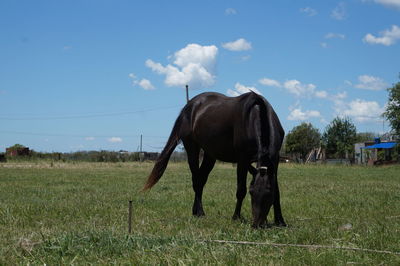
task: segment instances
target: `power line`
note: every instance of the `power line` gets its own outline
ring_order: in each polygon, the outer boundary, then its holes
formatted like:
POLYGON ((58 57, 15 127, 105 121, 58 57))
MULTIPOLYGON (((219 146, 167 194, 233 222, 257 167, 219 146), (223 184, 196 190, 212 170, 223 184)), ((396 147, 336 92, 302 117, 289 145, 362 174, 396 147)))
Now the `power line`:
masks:
MULTIPOLYGON (((117 136, 119 137, 130 138, 136 138, 140 137, 140 134, 134 135, 135 134, 125 135, 118 134, 110 135, 96 135, 88 134, 84 135, 76 134, 62 134, 52 133, 54 134, 48 133, 27 132, 15 131, 0 131, 0 134, 6 134, 27 135, 33 136, 54 137, 70 137, 85 138, 89 137, 98 138, 109 138, 117 136)), ((153 138, 166 139, 169 137, 163 136, 159 136, 145 135, 146 138, 153 138)))
POLYGON ((126 115, 143 113, 161 110, 172 109, 173 109, 177 108, 182 106, 170 106, 168 107, 160 107, 134 111, 117 112, 111 113, 106 113, 80 114, 74 115, 52 116, 42 116, 20 117, 11 117, 1 116, 0 114, 0 120, 14 120, 12 121, 19 120, 53 120, 74 119, 78 119, 91 118, 102 117, 119 116, 126 115))

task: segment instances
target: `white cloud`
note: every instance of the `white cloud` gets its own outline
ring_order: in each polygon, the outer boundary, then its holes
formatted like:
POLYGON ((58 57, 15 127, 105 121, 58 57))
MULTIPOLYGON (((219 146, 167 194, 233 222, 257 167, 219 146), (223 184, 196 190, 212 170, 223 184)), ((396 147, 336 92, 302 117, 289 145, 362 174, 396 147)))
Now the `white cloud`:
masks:
POLYGON ((155 88, 150 81, 146 79, 141 79, 143 80, 138 81, 138 85, 141 87, 146 90, 154 90, 155 88))
POLYGON ((396 43, 400 38, 400 27, 396 25, 392 25, 391 29, 380 32, 380 37, 377 37, 369 33, 363 38, 363 41, 370 44, 381 44, 386 46, 390 46, 396 43))
POLYGON ((262 95, 260 91, 259 91, 254 87, 248 87, 243 85, 239 83, 236 83, 235 86, 235 90, 229 89, 227 90, 227 94, 230 96, 235 97, 233 96, 238 96, 245 93, 252 91, 260 95, 262 95))
POLYGON ((230 89, 227 90, 227 95, 233 97, 235 97, 240 95, 242 94, 234 90, 230 89))
MULTIPOLYGON (((324 39, 329 41, 332 40, 336 39, 339 40, 344 40, 346 38, 344 34, 339 33, 335 33, 332 32, 325 34, 324 39)), ((328 44, 328 41, 323 41, 325 42, 321 42, 320 44, 322 48, 327 48, 331 45, 328 44)))
POLYGON ((323 97, 324 92, 314 90, 317 88, 314 84, 304 84, 299 81, 294 79, 292 80, 288 80, 282 83, 276 80, 268 78, 263 78, 259 80, 259 83, 266 86, 283 88, 285 89, 290 93, 298 97, 316 97, 320 98, 323 97))
POLYGON ((278 81, 271 79, 267 78, 263 78, 259 80, 259 83, 266 86, 275 87, 280 87, 282 86, 279 81, 278 81))
POLYGON ((152 84, 148 79, 144 79, 138 80, 136 75, 134 73, 130 73, 129 76, 132 80, 132 85, 135 86, 137 85, 141 87, 146 90, 154 90, 155 88, 152 84))
POLYGON ((345 39, 345 35, 344 34, 336 33, 328 33, 325 35, 325 39, 345 39))
POLYGON ((328 93, 325 91, 315 91, 315 97, 319 98, 324 99, 328 98, 328 93))
POLYGON ((252 49, 252 47, 251 43, 246 40, 242 38, 232 42, 224 43, 223 42, 222 47, 228 50, 233 51, 243 51, 252 49))
POLYGON ((302 84, 300 81, 296 80, 289 80, 284 82, 283 86, 286 90, 292 94, 293 94, 298 97, 308 97, 313 95, 316 87, 314 84, 302 84))
POLYGON ((331 17, 337 20, 343 20, 347 18, 347 13, 346 6, 345 2, 341 2, 332 10, 331 15, 331 17))
POLYGON ((347 92, 343 91, 345 92, 339 93, 333 96, 334 99, 338 100, 342 100, 346 98, 347 98, 347 92))
POLYGON ((118 137, 112 137, 108 139, 108 142, 114 143, 118 143, 123 141, 122 138, 118 137))
POLYGON ((146 66, 150 68, 155 72, 166 76, 164 83, 170 87, 181 87, 188 85, 192 88, 206 88, 213 85, 215 82, 215 75, 213 75, 218 49, 215 45, 207 46, 203 46, 196 44, 189 44, 184 48, 176 52, 172 57, 174 65, 169 64, 165 66, 150 59, 146 60, 146 66))
POLYGON ((319 111, 313 110, 307 110, 303 112, 301 109, 302 108, 297 108, 293 109, 287 118, 289 120, 298 121, 298 120, 302 121, 307 120, 311 118, 316 118, 321 117, 321 115, 319 111))
POLYGON ((385 109, 384 105, 381 107, 378 102, 374 101, 368 101, 360 99, 353 100, 349 102, 346 102, 347 94, 346 92, 343 92, 329 97, 334 103, 334 108, 336 115, 341 116, 347 116, 353 119, 358 122, 375 122, 379 121, 381 116, 385 109))
MULTIPOLYGON (((322 90, 320 91, 315 91, 313 96, 317 98, 322 99, 333 102, 334 104, 334 109, 338 114, 342 112, 342 110, 346 109, 348 107, 347 106, 344 100, 347 98, 347 93, 346 91, 339 93, 335 94, 331 94, 326 91, 322 90)), ((321 122, 323 120, 322 118, 321 122)))
POLYGON ((332 101, 333 101, 334 105, 334 107, 333 107, 336 113, 337 114, 341 114, 343 111, 344 110, 348 108, 347 105, 348 104, 344 101, 347 97, 347 92, 343 92, 335 95, 330 95, 328 99, 332 101))
POLYGON ((210 70, 214 67, 216 60, 218 49, 215 45, 207 46, 202 46, 198 44, 189 44, 184 48, 180 50, 175 53, 173 58, 175 58, 174 64, 182 68, 192 64, 200 65, 206 69, 210 70))
POLYGON ((322 48, 328 48, 328 44, 325 42, 321 42, 320 44, 322 48))
POLYGON ((85 140, 88 141, 92 141, 96 139, 93 137, 86 137, 85 140))
POLYGON ((225 9, 225 14, 228 15, 236 15, 237 13, 236 9, 232 8, 229 8, 225 9))
POLYGON ((306 7, 304 8, 300 8, 299 12, 300 11, 302 13, 306 14, 306 15, 311 17, 316 15, 319 13, 316 10, 310 7, 306 7))
POLYGON ((400 11, 400 0, 372 0, 376 3, 381 4, 387 7, 392 8, 399 9, 400 11))
POLYGON ((381 78, 367 75, 362 75, 358 77, 359 83, 360 84, 356 84, 355 87, 360 89, 373 90, 377 91, 379 90, 383 90, 387 88, 388 84, 385 83, 381 78))
POLYGON ((348 116, 354 118, 356 121, 361 122, 366 122, 371 121, 376 122, 380 117, 384 111, 385 108, 380 106, 376 101, 367 101, 359 99, 355 99, 357 100, 354 100, 349 103, 344 104, 344 108, 339 111, 339 114, 344 116, 348 116))
POLYGON ((163 66, 159 63, 152 61, 154 60, 148 59, 147 59, 145 63, 146 66, 150 68, 154 71, 160 74, 165 74, 169 65, 166 67, 163 66))
POLYGON ((352 86, 353 85, 351 81, 347 80, 346 81, 345 79, 344 84, 348 86, 352 86))

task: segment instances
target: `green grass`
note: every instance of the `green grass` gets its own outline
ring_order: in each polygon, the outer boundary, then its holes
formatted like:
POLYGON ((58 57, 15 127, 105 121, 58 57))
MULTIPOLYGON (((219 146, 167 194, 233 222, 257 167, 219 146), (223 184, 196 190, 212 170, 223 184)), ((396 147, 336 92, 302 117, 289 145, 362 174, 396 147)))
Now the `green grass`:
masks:
POLYGON ((152 167, 151 163, 98 164, 94 163, 56 164, 35 162, 31 163, 12 163, 0 164, 0 265, 33 264, 129 264, 133 265, 164 264, 219 264, 223 265, 250 264, 256 265, 271 264, 317 265, 358 264, 400 264, 400 255, 324 248, 277 247, 265 245, 247 245, 207 242, 212 239, 277 243, 340 246, 400 252, 400 166, 372 167, 281 165, 279 173, 282 209, 288 228, 251 229, 250 196, 246 197, 242 211, 248 222, 237 222, 231 220, 235 204, 235 192, 236 188, 235 169, 229 164, 217 164, 210 176, 203 195, 203 204, 206 214, 204 218, 191 217, 193 195, 188 167, 185 163, 171 163, 159 183, 148 193, 138 193, 152 167), (133 234, 127 235, 128 200, 133 200, 133 234))

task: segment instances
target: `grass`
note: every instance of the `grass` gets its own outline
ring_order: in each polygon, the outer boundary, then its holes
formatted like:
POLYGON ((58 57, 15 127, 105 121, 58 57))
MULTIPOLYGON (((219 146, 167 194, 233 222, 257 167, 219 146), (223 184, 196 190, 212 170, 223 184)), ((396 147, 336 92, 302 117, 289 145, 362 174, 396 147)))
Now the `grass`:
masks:
POLYGON ((235 204, 235 191, 236 187, 235 170, 230 164, 217 164, 205 188, 203 199, 206 217, 198 219, 191 216, 193 196, 188 168, 185 163, 171 163, 162 179, 149 193, 138 193, 152 167, 151 163, 127 163, 113 164, 85 163, 65 164, 36 162, 32 163, 12 163, 0 164, 0 265, 33 264, 129 264, 137 265, 160 264, 220 264, 224 265, 249 264, 291 264, 324 265, 351 264, 400 264, 400 255, 324 248, 278 247, 263 245, 244 245, 229 243, 218 243, 206 241, 215 239, 272 243, 339 246, 400 252, 400 166, 377 167, 280 165, 279 176, 283 214, 289 226, 285 228, 273 227, 261 230, 253 230, 250 225, 250 196, 246 196, 242 212, 249 222, 236 222, 231 220, 235 204), (133 234, 127 235, 128 200, 133 200, 133 234))

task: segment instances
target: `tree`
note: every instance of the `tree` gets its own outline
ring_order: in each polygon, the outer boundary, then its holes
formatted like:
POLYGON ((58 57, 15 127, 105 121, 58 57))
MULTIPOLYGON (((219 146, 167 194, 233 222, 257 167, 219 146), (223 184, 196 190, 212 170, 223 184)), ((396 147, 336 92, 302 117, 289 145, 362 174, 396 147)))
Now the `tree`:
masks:
POLYGON ((400 81, 391 88, 388 88, 389 96, 388 103, 386 109, 386 110, 383 115, 387 118, 395 134, 398 136, 400 135, 400 81))
POLYGON ((321 134, 320 134, 318 129, 313 127, 311 123, 302 122, 303 123, 295 127, 287 134, 286 139, 286 144, 285 146, 286 152, 291 153, 298 154, 300 158, 304 161, 306 160, 306 157, 309 152, 320 145, 321 134))
POLYGON ((372 132, 359 132, 361 133, 357 133, 357 140, 355 141, 360 142, 374 141, 374 138, 378 135, 372 132))
POLYGON ((16 144, 8 148, 10 151, 13 150, 18 150, 26 148, 24 145, 18 144, 16 144))
POLYGON ((335 158, 348 158, 349 154, 352 154, 354 150, 354 144, 357 140, 356 128, 355 126, 348 117, 342 118, 336 117, 326 128, 322 138, 324 144, 326 148, 326 154, 335 158))

